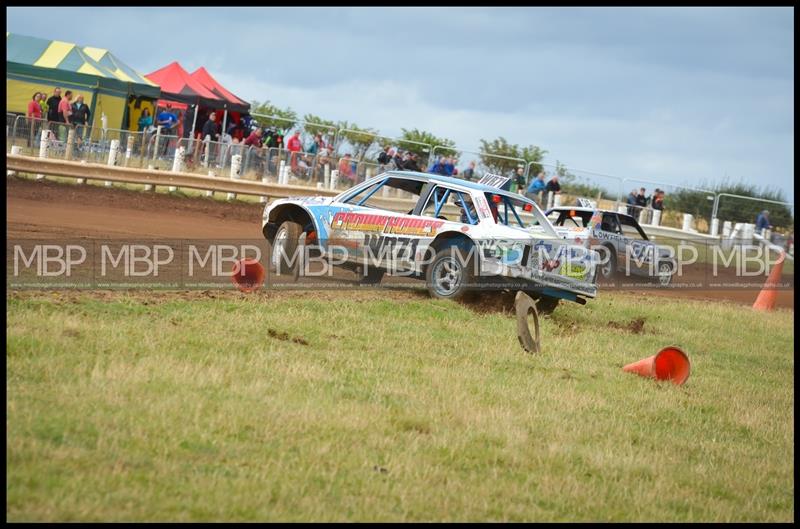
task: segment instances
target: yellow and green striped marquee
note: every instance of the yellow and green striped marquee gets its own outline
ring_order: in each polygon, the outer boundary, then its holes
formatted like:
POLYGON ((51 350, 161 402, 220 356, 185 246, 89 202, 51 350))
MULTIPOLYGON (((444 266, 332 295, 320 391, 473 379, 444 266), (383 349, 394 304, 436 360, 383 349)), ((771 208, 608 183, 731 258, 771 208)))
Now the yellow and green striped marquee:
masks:
POLYGON ((98 125, 103 112, 108 117, 108 126, 112 128, 123 128, 129 109, 128 100, 154 100, 160 97, 160 87, 124 63, 109 50, 42 38, 7 33, 7 112, 26 113, 28 102, 36 91, 44 92, 49 96, 56 85, 84 96, 84 100, 91 107, 93 124, 98 125))

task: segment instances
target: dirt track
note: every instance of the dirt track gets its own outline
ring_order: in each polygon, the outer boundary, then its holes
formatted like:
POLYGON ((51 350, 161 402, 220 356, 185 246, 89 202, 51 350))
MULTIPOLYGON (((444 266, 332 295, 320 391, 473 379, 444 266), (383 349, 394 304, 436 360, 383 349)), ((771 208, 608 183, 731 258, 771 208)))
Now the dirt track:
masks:
MULTIPOLYGON (((206 198, 194 199, 89 185, 79 186, 59 184, 47 181, 39 182, 17 178, 7 178, 7 239, 43 238, 56 239, 101 238, 250 239, 261 240, 260 224, 263 205, 238 202, 228 203, 206 198)), ((758 293, 752 290, 664 290, 648 288, 641 290, 648 295, 716 300, 727 300, 751 305, 758 293)), ((777 306, 787 308, 794 308, 794 291, 778 292, 777 306)))

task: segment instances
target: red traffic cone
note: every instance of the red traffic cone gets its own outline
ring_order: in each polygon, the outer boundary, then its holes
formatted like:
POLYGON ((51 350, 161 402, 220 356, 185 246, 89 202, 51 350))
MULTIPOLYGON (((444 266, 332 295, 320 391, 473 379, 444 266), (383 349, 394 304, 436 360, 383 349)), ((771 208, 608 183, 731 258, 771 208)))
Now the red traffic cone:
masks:
POLYGON ((246 258, 238 261, 234 264, 231 276, 233 282, 240 291, 248 293, 256 290, 263 285, 265 276, 265 270, 261 263, 254 259, 246 258))
POLYGON ((690 363, 688 357, 680 348, 673 346, 669 346, 664 348, 655 355, 627 365, 623 367, 623 371, 640 375, 641 376, 655 378, 658 380, 670 380, 677 385, 681 385, 688 379, 690 372, 690 363))
POLYGON ((753 306, 753 309, 763 311, 770 311, 774 309, 778 290, 776 288, 780 281, 784 261, 786 253, 782 251, 778 260, 773 267, 764 286, 758 296, 753 306))

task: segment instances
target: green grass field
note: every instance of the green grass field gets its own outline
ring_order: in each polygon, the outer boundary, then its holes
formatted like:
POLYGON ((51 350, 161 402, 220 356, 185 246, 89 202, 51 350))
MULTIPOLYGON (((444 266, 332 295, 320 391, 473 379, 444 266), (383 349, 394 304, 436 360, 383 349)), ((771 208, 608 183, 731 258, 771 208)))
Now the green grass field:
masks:
POLYGON ((409 520, 790 521, 794 519, 793 312, 756 313, 743 306, 608 293, 584 306, 564 304, 542 322, 543 353, 533 356, 520 349, 511 315, 479 306, 436 301, 414 292, 357 292, 168 295, 164 293, 11 293, 7 298, 7 520, 171 520, 370 521, 409 520), (692 361, 692 375, 682 388, 624 373, 621 365, 652 355, 667 344, 683 347, 692 361), (643 333, 610 328, 643 317, 643 333))

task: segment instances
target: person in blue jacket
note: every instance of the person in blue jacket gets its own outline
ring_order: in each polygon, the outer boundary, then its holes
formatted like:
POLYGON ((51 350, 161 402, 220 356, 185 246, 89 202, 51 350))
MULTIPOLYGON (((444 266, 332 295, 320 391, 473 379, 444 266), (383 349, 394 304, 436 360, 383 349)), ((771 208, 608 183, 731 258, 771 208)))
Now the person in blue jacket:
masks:
POLYGON ((772 227, 769 221, 769 210, 764 210, 756 217, 756 229, 763 234, 763 230, 768 229, 772 227))
POLYGON ((453 176, 455 168, 452 158, 445 158, 444 161, 443 166, 444 172, 444 176, 453 176))
POLYGON ((536 203, 541 205, 541 193, 545 190, 546 184, 544 180, 545 176, 544 171, 540 171, 535 179, 533 179, 527 189, 526 196, 530 199, 534 200, 536 203))

